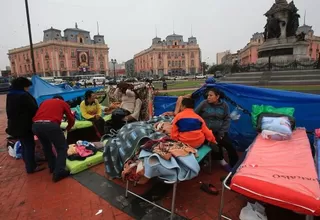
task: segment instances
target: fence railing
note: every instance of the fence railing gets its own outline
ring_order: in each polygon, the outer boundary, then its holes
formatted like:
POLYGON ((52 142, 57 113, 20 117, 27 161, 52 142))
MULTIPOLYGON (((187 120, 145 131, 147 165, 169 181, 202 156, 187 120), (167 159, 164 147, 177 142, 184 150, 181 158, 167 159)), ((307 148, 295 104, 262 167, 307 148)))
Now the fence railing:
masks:
POLYGON ((256 64, 242 65, 238 65, 236 64, 231 67, 231 72, 251 72, 272 71, 276 71, 297 70, 305 70, 320 69, 320 64, 319 60, 315 61, 307 61, 305 62, 295 61, 288 63, 282 62, 274 63, 256 64))

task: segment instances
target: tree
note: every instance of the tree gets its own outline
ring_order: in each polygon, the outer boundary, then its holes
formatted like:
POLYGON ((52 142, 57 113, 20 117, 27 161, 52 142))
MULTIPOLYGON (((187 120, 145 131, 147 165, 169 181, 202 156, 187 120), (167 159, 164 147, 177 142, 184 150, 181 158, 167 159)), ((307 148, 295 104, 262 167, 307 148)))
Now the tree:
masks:
POLYGON ((207 74, 208 68, 209 70, 209 66, 206 62, 202 62, 201 64, 202 66, 202 70, 204 75, 207 74))

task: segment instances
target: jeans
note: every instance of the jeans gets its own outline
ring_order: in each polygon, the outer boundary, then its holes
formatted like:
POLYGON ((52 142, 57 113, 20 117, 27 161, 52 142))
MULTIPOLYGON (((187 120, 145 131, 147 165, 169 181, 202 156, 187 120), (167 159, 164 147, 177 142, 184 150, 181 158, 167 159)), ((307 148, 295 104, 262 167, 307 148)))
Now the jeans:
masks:
POLYGON ((35 148, 34 135, 32 134, 21 137, 20 136, 19 140, 21 144, 21 150, 23 160, 25 164, 25 166, 27 173, 32 173, 35 169, 37 165, 36 166, 35 155, 35 148))
POLYGON ((34 133, 38 138, 42 145, 44 153, 48 161, 48 165, 51 171, 56 175, 62 174, 61 173, 65 172, 67 153, 67 143, 63 132, 61 129, 59 124, 50 122, 44 123, 34 123, 32 128, 34 133), (53 144, 57 153, 57 157, 54 156, 52 149, 53 144))
POLYGON ((220 160, 224 159, 223 150, 223 148, 225 148, 227 152, 229 160, 229 163, 231 167, 234 167, 237 163, 239 159, 238 155, 235 149, 232 144, 232 142, 229 136, 228 137, 228 133, 225 133, 223 137, 221 139, 217 134, 216 139, 216 140, 218 144, 219 152, 218 150, 218 155, 220 160))

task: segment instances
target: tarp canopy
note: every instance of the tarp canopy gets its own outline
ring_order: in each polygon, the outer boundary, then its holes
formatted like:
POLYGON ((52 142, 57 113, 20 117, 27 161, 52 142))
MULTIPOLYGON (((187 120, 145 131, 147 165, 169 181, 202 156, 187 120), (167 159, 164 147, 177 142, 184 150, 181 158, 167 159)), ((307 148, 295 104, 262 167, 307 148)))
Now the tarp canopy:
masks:
POLYGON ((96 91, 97 91, 103 88, 104 87, 97 87, 81 89, 74 90, 70 90, 62 88, 58 86, 53 85, 40 78, 39 76, 33 76, 32 79, 33 86, 30 88, 30 92, 34 97, 36 99, 38 104, 39 104, 46 100, 51 98, 56 95, 60 95, 61 96, 67 101, 73 100, 73 99, 84 96, 84 93, 89 90, 96 91))
MULTIPOLYGON (((242 85, 221 83, 208 83, 193 93, 193 97, 196 101, 196 106, 205 99, 203 96, 207 88, 215 87, 219 89, 229 98, 243 108, 251 112, 253 105, 270 105, 277 108, 282 107, 292 107, 296 109, 294 115, 297 127, 304 127, 309 131, 314 131, 315 129, 320 127, 320 116, 319 112, 320 106, 320 96, 316 95, 296 92, 285 91, 254 87, 242 85)), ((240 111, 241 115, 240 119, 236 121, 232 121, 230 129, 230 135, 238 150, 245 150, 253 141, 257 134, 253 127, 251 118, 249 114, 246 114, 240 111)), ((155 113, 160 114, 167 111, 173 111, 175 107, 176 98, 168 97, 155 97, 155 113)), ((231 113, 236 107, 229 102, 227 102, 229 105, 231 113)))

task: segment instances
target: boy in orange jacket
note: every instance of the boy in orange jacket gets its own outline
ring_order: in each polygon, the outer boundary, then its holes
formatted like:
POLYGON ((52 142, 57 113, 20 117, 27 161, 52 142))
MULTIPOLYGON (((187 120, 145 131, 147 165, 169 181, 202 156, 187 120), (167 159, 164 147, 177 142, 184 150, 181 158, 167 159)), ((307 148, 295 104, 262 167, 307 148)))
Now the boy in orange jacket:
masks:
POLYGON ((216 140, 213 134, 206 125, 204 121, 199 115, 194 112, 194 100, 190 98, 183 98, 181 105, 181 112, 176 115, 172 123, 171 139, 179 141, 189 145, 194 148, 199 148, 207 141, 210 143, 216 144, 216 140))

